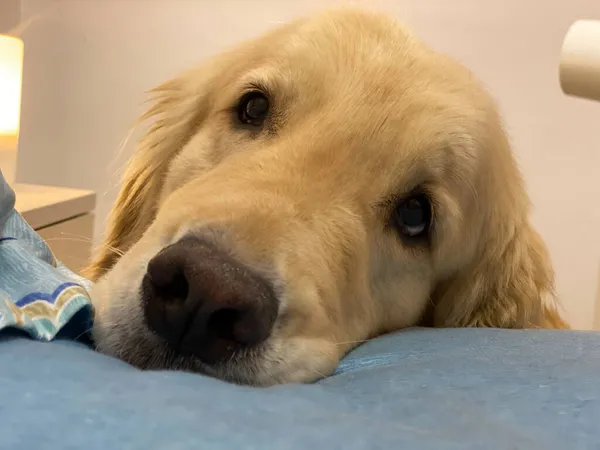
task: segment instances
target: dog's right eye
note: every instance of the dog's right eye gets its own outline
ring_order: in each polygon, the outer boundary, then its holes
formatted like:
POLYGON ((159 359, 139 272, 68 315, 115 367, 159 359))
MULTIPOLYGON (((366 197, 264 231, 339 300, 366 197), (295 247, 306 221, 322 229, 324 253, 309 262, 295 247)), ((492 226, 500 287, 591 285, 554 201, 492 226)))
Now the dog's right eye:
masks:
POLYGON ((432 214, 430 200, 423 194, 415 194, 401 201, 397 206, 394 215, 394 220, 400 232, 405 236, 411 238, 415 238, 426 235, 428 233, 431 223, 432 214))
POLYGON ((238 108, 238 117, 241 123, 254 126, 261 126, 267 118, 269 111, 269 99, 261 92, 255 91, 245 94, 241 99, 238 108))

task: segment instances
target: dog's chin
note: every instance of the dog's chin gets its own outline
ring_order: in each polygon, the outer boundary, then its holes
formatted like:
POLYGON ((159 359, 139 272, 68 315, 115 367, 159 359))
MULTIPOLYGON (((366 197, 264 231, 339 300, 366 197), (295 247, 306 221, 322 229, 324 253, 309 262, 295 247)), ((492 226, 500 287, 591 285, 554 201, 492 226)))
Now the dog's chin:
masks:
POLYGON ((197 373, 237 384, 263 387, 280 384, 295 383, 310 383, 329 375, 334 371, 339 359, 331 355, 324 356, 312 355, 307 359, 287 358, 274 352, 267 341, 261 346, 237 352, 225 361, 212 364, 207 364, 192 355, 181 355, 148 330, 147 333, 142 333, 135 336, 129 336, 116 347, 109 346, 106 342, 95 337, 98 351, 118 358, 142 370, 173 370, 197 373))
POLYGON ((238 384, 264 386, 278 383, 278 380, 260 375, 264 371, 260 370, 261 350, 257 348, 250 351, 241 351, 222 362, 213 364, 206 364, 200 359, 192 355, 183 355, 165 343, 162 339, 148 331, 134 336, 128 336, 126 341, 121 343, 118 348, 107 348, 100 339, 97 346, 98 350, 109 355, 118 357, 122 360, 142 370, 169 370, 191 372, 205 375, 238 384))
POLYGON ((132 315, 126 322, 121 319, 113 320, 111 312, 104 310, 96 319, 92 332, 92 337, 98 351, 105 354, 116 357, 142 370, 174 370, 198 373, 237 384, 256 386, 266 386, 291 383, 309 383, 334 373, 340 358, 339 349, 336 344, 317 339, 311 339, 303 337, 289 338, 270 337, 260 345, 252 348, 241 350, 222 362, 207 364, 200 359, 191 355, 181 355, 147 327, 142 321, 132 320, 132 315))

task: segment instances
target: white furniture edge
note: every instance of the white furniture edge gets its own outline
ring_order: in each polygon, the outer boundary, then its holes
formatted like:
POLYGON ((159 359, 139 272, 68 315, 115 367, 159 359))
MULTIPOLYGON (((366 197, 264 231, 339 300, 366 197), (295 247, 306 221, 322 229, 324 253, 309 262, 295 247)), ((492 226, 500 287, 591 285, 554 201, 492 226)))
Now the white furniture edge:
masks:
POLYGON ((92 212, 96 204, 96 194, 92 191, 39 185, 23 184, 17 183, 12 186, 16 194, 16 203, 15 208, 34 229, 38 229, 58 223, 80 215, 92 212))

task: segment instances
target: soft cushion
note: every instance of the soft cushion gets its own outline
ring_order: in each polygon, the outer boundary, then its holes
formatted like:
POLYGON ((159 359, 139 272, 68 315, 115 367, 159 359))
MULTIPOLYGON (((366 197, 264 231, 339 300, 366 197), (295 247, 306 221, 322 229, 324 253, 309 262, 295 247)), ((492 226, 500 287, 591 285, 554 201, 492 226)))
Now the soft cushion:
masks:
POLYGON ((515 331, 484 329, 423 329, 415 328, 377 339, 358 348, 342 362, 336 374, 312 385, 288 385, 262 389, 237 386, 195 374, 175 372, 141 372, 114 358, 97 354, 83 344, 58 340, 48 344, 13 335, 0 334, 0 447, 8 449, 291 449, 557 449, 598 448, 600 441, 600 335, 596 333, 539 330, 515 331))

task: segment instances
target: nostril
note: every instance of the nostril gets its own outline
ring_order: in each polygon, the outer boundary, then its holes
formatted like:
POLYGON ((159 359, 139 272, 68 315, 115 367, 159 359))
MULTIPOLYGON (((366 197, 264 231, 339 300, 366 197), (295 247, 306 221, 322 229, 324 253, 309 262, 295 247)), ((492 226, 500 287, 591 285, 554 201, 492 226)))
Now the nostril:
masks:
POLYGON ((184 273, 183 267, 171 260, 166 259, 156 258, 148 264, 147 273, 158 296, 166 300, 184 300, 188 297, 189 291, 189 284, 184 273))
POLYGON ((189 285, 183 273, 177 273, 168 283, 161 285, 155 284, 155 288, 159 296, 167 300, 177 301, 181 301, 185 300, 188 296, 189 292, 189 285))
POLYGON ((207 322, 207 330, 208 334, 222 340, 231 341, 240 344, 245 344, 239 341, 235 331, 236 325, 241 319, 243 315, 243 312, 239 310, 231 308, 225 308, 216 311, 210 316, 207 322))

